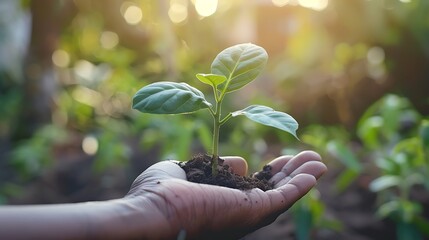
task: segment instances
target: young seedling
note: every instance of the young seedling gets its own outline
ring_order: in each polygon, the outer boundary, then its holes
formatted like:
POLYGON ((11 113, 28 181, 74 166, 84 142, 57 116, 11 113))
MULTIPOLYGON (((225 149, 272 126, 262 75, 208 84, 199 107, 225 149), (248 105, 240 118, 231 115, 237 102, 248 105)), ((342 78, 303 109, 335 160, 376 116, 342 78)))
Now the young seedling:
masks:
POLYGON ((274 110, 266 106, 258 105, 252 105, 240 110, 228 113, 226 116, 222 116, 221 108, 225 95, 240 89, 255 79, 261 72, 265 66, 268 59, 268 55, 262 47, 249 43, 235 45, 228 48, 219 53, 214 60, 211 66, 211 74, 205 74, 200 73, 195 76, 202 82, 213 87, 214 101, 214 105, 206 100, 202 92, 186 83, 168 82, 158 82, 150 84, 140 89, 135 95, 133 99, 133 108, 145 113, 160 114, 180 114, 191 113, 203 109, 207 109, 214 119, 213 124, 212 169, 212 175, 216 175, 218 166, 218 159, 219 155, 218 151, 220 127, 232 117, 243 115, 253 121, 280 129, 289 133, 297 138, 296 133, 298 126, 297 121, 288 114, 274 110))

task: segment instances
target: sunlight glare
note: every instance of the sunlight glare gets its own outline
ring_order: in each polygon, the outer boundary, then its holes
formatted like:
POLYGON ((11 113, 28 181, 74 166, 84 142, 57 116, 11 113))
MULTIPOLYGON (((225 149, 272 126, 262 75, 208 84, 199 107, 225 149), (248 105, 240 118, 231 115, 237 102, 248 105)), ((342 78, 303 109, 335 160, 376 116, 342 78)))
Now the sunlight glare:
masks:
POLYGON ((289 2, 289 0, 272 0, 272 2, 275 6, 280 7, 282 7, 288 4, 289 2))
POLYGON ((98 141, 94 136, 89 135, 84 138, 82 142, 82 148, 85 153, 89 155, 94 155, 97 153, 98 149, 99 146, 98 141))
POLYGON ((218 1, 219 0, 196 0, 195 3, 195 8, 198 14, 203 17, 207 17, 215 13, 217 9, 218 1))
POLYGON ((140 8, 134 5, 131 5, 125 10, 124 14, 124 18, 128 24, 135 25, 139 23, 142 19, 143 16, 142 11, 140 8))
POLYGON ((176 0, 170 2, 170 7, 168 11, 168 13, 169 17, 172 22, 177 24, 183 22, 187 19, 188 16, 187 1, 180 1, 176 0))
POLYGON ((301 5, 303 7, 309 8, 317 11, 321 11, 325 9, 328 6, 329 0, 298 0, 300 6, 301 5))
POLYGON ((90 79, 92 78, 95 67, 92 63, 86 60, 78 60, 75 65, 74 68, 74 70, 75 74, 82 78, 86 79, 90 79))

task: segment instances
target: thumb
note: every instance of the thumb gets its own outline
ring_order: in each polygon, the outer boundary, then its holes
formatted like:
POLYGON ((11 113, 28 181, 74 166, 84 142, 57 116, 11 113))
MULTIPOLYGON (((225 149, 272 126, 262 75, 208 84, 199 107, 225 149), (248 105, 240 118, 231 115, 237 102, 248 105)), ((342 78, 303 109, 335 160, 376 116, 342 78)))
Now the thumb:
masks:
POLYGON ((224 164, 228 165, 232 170, 235 174, 242 176, 248 175, 247 174, 248 170, 248 166, 246 161, 242 157, 234 156, 227 156, 221 158, 224 160, 224 164))

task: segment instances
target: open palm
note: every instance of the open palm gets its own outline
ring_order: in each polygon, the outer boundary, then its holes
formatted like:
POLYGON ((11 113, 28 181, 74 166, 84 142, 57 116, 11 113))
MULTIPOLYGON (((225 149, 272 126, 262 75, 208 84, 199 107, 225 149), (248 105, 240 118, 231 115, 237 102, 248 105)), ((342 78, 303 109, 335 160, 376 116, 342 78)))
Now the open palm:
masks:
MULTIPOLYGON (((316 180, 326 171, 326 167, 317 153, 310 151, 305 151, 295 156, 282 156, 269 163, 272 168, 273 177, 269 180, 274 183, 275 189, 264 192, 259 189, 245 191, 223 187, 188 182, 184 171, 175 163, 171 161, 160 162, 150 167, 135 180, 126 198, 141 199, 140 206, 154 208, 158 214, 153 219, 166 226, 154 230, 153 235, 162 238, 176 238, 179 233, 184 234, 187 239, 233 239, 247 234, 274 221, 280 214, 284 212, 303 196, 316 184, 316 180)), ((225 163, 231 166, 235 173, 243 175, 247 173, 247 165, 243 158, 237 157, 225 157, 225 163)))

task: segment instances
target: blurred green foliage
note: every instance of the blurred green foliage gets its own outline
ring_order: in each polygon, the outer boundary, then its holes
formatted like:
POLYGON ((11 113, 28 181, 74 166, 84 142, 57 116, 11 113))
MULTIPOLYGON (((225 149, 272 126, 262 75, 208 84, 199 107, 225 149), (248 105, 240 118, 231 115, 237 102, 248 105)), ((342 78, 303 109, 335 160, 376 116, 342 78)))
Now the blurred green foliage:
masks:
MULTIPOLYGON (((343 164, 343 169, 335 180, 335 186, 340 191, 345 191, 363 174, 370 175, 373 179, 368 187, 370 191, 376 192, 377 197, 377 215, 383 218, 391 218, 396 224, 396 233, 397 239, 423 239, 429 236, 428 230, 429 222, 423 214, 423 203, 411 195, 424 192, 426 196, 429 191, 429 156, 427 134, 429 127, 429 118, 421 116, 413 107, 406 98, 391 94, 388 94, 368 108, 359 121, 355 137, 339 127, 309 126, 301 137, 304 142, 311 145, 326 157, 343 164)), ((305 214, 310 222, 320 219, 320 208, 307 211, 305 214)), ((319 228, 316 224, 306 224, 308 228, 319 228)), ((312 194, 306 198, 316 199, 312 194)), ((334 164, 328 161, 328 166, 334 164)), ((316 206, 306 206, 309 209, 316 206)), ((300 239, 309 239, 307 236, 300 239)), ((297 221, 303 221, 299 217, 297 221)))
POLYGON ((411 192, 421 185, 425 191, 429 191, 429 158, 427 140, 425 134, 428 130, 428 119, 423 119, 412 107, 407 99, 392 95, 387 95, 368 110, 361 120, 358 131, 361 136, 365 147, 372 150, 371 154, 376 166, 380 169, 380 176, 373 180, 369 186, 370 190, 377 192, 379 203, 377 214, 382 217, 388 217, 393 219, 397 225, 396 231, 398 239, 422 239, 429 236, 428 228, 429 222, 422 214, 422 203, 412 198, 411 192))

